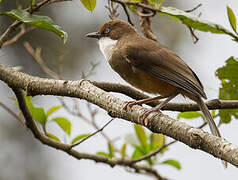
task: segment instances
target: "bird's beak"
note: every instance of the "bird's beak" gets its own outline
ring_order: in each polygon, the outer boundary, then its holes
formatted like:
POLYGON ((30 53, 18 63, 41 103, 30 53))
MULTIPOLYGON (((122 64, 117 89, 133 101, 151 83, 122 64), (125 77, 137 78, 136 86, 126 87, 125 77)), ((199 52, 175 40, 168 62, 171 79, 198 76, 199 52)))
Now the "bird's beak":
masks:
POLYGON ((94 33, 89 33, 85 35, 87 37, 100 39, 101 38, 101 34, 97 32, 92 32, 94 33))

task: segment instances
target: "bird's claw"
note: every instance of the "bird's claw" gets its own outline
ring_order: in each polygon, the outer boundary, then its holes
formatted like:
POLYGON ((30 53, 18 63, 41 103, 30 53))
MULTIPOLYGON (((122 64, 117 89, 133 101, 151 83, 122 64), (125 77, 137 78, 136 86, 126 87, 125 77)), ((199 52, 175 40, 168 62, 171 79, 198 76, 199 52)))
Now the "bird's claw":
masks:
MULTIPOLYGON (((143 122, 144 125, 147 125, 148 123, 148 117, 150 113, 155 112, 162 112, 160 111, 161 107, 160 106, 158 107, 152 108, 148 110, 147 110, 141 114, 138 118, 139 122, 143 122)), ((124 105, 123 110, 126 110, 129 106, 130 108, 135 105, 139 105, 144 104, 138 101, 128 101, 124 103, 126 104, 124 105)))
POLYGON ((161 112, 160 109, 155 108, 151 108, 153 109, 150 109, 141 114, 138 118, 140 122, 144 122, 142 123, 147 126, 148 124, 148 117, 150 113, 155 112, 161 112))
POLYGON ((124 110, 128 109, 128 106, 130 108, 135 105, 140 105, 142 104, 137 101, 126 101, 124 106, 123 109, 124 110))

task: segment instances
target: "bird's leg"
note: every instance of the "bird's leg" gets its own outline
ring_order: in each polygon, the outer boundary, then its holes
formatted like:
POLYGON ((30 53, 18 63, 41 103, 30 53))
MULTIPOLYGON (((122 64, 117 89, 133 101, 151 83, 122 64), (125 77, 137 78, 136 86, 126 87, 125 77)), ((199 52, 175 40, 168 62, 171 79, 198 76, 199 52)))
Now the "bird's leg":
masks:
POLYGON ((140 105, 148 103, 156 100, 163 99, 169 96, 156 96, 156 97, 144 99, 136 101, 127 101, 124 107, 123 106, 123 110, 127 109, 128 107, 132 107, 134 105, 140 105))
POLYGON ((162 102, 158 105, 157 106, 146 111, 141 115, 140 114, 139 119, 143 120, 144 124, 148 124, 147 119, 147 117, 150 113, 155 112, 160 112, 160 109, 170 101, 178 95, 178 93, 168 96, 166 100, 162 102))

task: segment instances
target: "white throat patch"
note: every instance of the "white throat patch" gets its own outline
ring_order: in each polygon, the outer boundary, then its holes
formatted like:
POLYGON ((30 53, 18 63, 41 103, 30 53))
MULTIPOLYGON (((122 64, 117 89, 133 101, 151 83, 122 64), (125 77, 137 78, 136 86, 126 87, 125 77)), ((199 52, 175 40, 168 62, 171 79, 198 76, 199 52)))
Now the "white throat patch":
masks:
POLYGON ((108 61, 109 61, 111 57, 113 52, 113 48, 114 48, 117 42, 117 40, 112 40, 111 38, 107 37, 104 37, 100 38, 98 42, 99 42, 99 47, 102 53, 106 59, 108 61))

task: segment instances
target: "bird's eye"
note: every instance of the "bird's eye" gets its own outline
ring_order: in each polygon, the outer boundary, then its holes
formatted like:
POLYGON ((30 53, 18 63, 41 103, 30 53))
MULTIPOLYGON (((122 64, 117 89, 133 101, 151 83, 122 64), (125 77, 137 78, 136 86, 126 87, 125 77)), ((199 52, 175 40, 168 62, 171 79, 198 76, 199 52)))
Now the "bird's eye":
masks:
POLYGON ((110 28, 106 28, 104 31, 104 34, 108 34, 111 30, 110 28))

